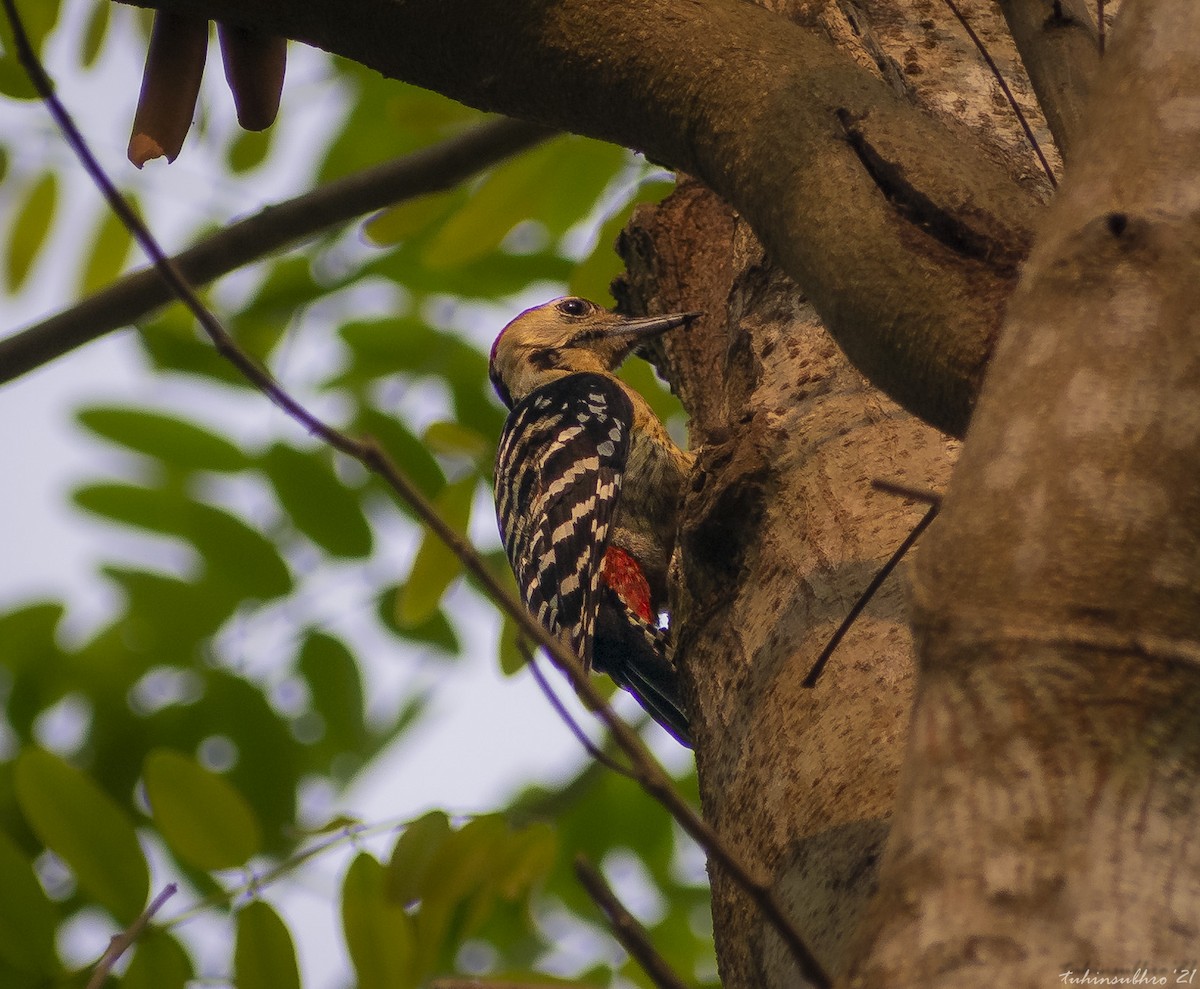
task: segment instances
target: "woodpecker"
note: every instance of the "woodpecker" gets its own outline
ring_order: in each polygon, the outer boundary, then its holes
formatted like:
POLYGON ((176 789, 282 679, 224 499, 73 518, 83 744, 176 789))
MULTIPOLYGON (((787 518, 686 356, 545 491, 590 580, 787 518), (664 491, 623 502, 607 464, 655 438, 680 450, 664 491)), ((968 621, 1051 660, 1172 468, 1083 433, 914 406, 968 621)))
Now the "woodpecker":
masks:
POLYGON ((526 607, 545 628, 578 654, 584 665, 609 674, 682 744, 691 746, 687 717, 681 704, 675 671, 668 656, 668 635, 658 622, 667 605, 667 573, 675 538, 678 508, 693 456, 677 447, 644 398, 613 374, 640 342, 698 318, 697 312, 638 318, 622 317, 581 298, 567 297, 527 310, 506 326, 493 344, 488 372, 497 394, 510 411, 498 446, 494 490, 499 530, 526 607))

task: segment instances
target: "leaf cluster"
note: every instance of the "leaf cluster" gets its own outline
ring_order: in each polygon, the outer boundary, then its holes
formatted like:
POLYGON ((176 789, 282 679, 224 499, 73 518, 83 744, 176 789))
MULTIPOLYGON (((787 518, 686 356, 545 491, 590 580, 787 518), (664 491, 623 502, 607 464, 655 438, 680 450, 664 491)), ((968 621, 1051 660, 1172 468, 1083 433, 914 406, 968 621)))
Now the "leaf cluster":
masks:
MULTIPOLYGON (((105 475, 84 477, 69 495, 85 524, 104 526, 109 550, 96 575, 114 604, 94 631, 72 632, 68 600, 17 601, 0 618, 0 984, 17 989, 84 984, 86 975, 63 949, 63 933, 89 916, 125 928, 168 879, 184 887, 113 976, 124 986, 182 987, 192 977, 224 978, 241 987, 301 985, 295 942, 312 936, 288 916, 288 886, 342 850, 337 903, 346 962, 359 986, 416 986, 441 973, 583 975, 593 982, 645 980, 592 926, 597 913, 575 884, 568 863, 581 850, 653 889, 652 930, 669 959, 704 982, 713 980, 710 937, 693 920, 708 902, 704 881, 680 868, 683 840, 631 783, 584 768, 560 786, 527 792, 493 813, 463 819, 436 810, 405 825, 371 827, 337 811, 348 788, 386 750, 403 744, 431 715, 429 678, 413 674, 408 691, 385 709, 371 695, 373 648, 421 672, 461 657, 463 611, 449 592, 463 581, 458 562, 386 501, 374 481, 289 429, 214 353, 179 307, 169 307, 136 327, 154 406, 141 395, 79 407, 74 421, 108 463, 105 475), (203 958, 188 930, 231 923, 234 935, 226 958, 203 958), (558 943, 565 929, 587 932, 587 949, 573 954, 558 943), (322 821, 305 803, 320 792, 322 821)), ((487 387, 486 350, 497 319, 537 293, 574 292, 604 300, 618 264, 610 245, 637 201, 667 191, 654 172, 619 148, 563 136, 450 192, 402 202, 357 229, 327 236, 311 252, 266 258, 233 292, 218 284, 213 293, 239 343, 286 379, 297 366, 309 400, 331 410, 347 431, 375 436, 462 533, 490 531, 485 492, 503 413, 487 387)), ((68 272, 80 297, 107 284, 130 262, 129 235, 106 214, 68 215, 66 191, 82 178, 53 165, 0 169, 8 210, 0 222, 6 291, 25 292, 45 268, 68 272), (61 225, 86 232, 62 247, 61 225)), ((344 108, 313 163, 319 180, 343 176, 472 126, 480 116, 440 97, 388 82, 352 63, 326 60, 324 85, 346 93, 344 108)), ((146 18, 103 2, 45 2, 26 13, 40 51, 75 40, 66 71, 87 75, 105 52, 137 50, 146 18)), ((282 150, 270 134, 223 136, 212 107, 197 139, 219 149, 225 170, 212 181, 252 183, 282 150)), ((0 93, 16 101, 33 96, 11 54, 0 57, 0 93)), ((679 405, 643 370, 640 380, 665 416, 679 405)), ((501 667, 512 674, 520 665, 510 630, 498 637, 501 667)), ((0 161, 7 162, 22 133, 0 133, 0 161)), ((498 573, 508 568, 490 536, 483 542, 498 573)))

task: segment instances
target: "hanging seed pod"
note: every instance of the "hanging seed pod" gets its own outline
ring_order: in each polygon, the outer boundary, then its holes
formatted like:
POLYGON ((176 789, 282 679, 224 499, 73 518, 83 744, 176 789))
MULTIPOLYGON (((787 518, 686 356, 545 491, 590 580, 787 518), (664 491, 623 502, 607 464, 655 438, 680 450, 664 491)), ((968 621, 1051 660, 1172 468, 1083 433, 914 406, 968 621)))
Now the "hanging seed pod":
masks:
POLYGON ((208 40, 208 22, 203 18, 158 10, 154 18, 137 108, 127 154, 130 161, 140 169, 147 160, 163 156, 170 162, 177 157, 192 122, 206 57, 208 40))
POLYGON ((234 98, 239 123, 245 130, 258 131, 266 129, 274 122, 278 109, 285 75, 287 43, 283 37, 264 34, 234 25, 218 23, 218 33, 226 79, 234 98))

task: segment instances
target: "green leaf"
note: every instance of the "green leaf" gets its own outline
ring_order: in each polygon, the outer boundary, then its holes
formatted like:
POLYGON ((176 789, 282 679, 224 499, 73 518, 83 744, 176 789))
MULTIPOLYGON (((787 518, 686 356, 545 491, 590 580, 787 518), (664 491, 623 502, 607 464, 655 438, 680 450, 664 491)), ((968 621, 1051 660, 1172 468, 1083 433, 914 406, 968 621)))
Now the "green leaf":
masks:
POLYGON ((236 472, 247 468, 251 461, 241 449, 226 439, 199 426, 168 414, 118 406, 92 406, 79 410, 77 420, 91 432, 134 451, 160 460, 185 470, 223 472, 236 472))
MULTIPOLYGON (((435 614, 445 591, 461 571, 461 563, 445 543, 431 532, 426 532, 413 564, 409 577, 398 597, 396 607, 397 623, 403 627, 412 627, 426 621, 435 614)), ((477 482, 473 475, 447 486, 437 498, 435 504, 444 520, 460 535, 466 532, 470 514, 470 508, 477 482)))
POLYGON ((56 630, 66 610, 60 602, 42 602, 22 606, 0 617, 0 643, 4 643, 0 655, 0 665, 7 667, 14 675, 28 666, 44 665, 59 660, 60 652, 56 644, 56 630))
POLYGON ((81 38, 80 65, 84 68, 90 68, 94 63, 100 52, 109 25, 111 5, 106 3, 95 4, 89 15, 86 28, 81 38))
MULTIPOLYGON (((45 975, 21 970, 10 965, 4 958, 0 956, 0 984, 7 989, 45 989, 47 982, 45 975)), ((55 983, 56 988, 62 983, 55 983)))
POLYGON ((184 989, 194 976, 194 970, 190 958, 177 940, 167 932, 151 927, 137 942, 131 962, 121 982, 121 989, 184 989))
POLYGON ((317 632, 309 632, 297 661, 298 670, 308 684, 312 707, 320 715, 324 725, 324 733, 316 745, 328 764, 333 764, 339 755, 359 753, 366 745, 368 732, 364 718, 365 701, 361 678, 356 661, 344 644, 333 637, 317 632))
POLYGON ((611 293, 611 283, 624 269, 624 263, 616 252, 615 245, 618 236, 628 223, 635 209, 643 203, 660 201, 675 188, 675 183, 670 181, 646 181, 637 187, 629 202, 604 221, 599 231, 596 245, 591 254, 577 265, 571 275, 568 284, 569 294, 610 304, 614 302, 611 293))
POLYGON ((388 897, 392 902, 404 907, 409 907, 421 898, 426 887, 436 855, 451 832, 448 817, 442 811, 432 811, 408 825, 397 841, 386 869, 385 884, 388 897))
POLYGON ((59 967, 55 952, 55 912, 33 872, 32 866, 6 833, 0 832, 0 906, 0 959, 22 971, 48 975, 55 973, 59 967))
POLYGON ((463 300, 482 299, 490 300, 520 292, 535 283, 549 282, 565 284, 576 264, 569 258, 561 257, 552 246, 534 254, 508 254, 494 252, 467 264, 457 265, 453 268, 426 268, 420 257, 426 241, 418 238, 405 242, 391 251, 383 251, 362 269, 361 275, 374 274, 399 282, 412 293, 434 295, 459 295, 463 300))
POLYGON ((320 165, 319 180, 323 182, 425 146, 462 129, 464 125, 482 119, 482 114, 452 100, 429 91, 383 79, 377 73, 349 60, 335 60, 340 83, 351 90, 350 110, 342 118, 344 128, 320 165))
POLYGON ((121 622, 126 649, 135 646, 173 665, 186 664, 200 643, 217 632, 243 602, 223 581, 210 579, 194 582, 162 574, 105 564, 99 570, 120 587, 126 596, 127 606, 121 622))
POLYGON ((543 822, 533 824, 509 835, 502 861, 502 867, 497 879, 497 890, 502 897, 511 901, 522 895, 546 877, 555 861, 558 845, 556 832, 551 825, 543 822))
POLYGON ((101 214, 93 239, 84 259, 80 282, 80 296, 87 296, 111 284, 122 271, 129 257, 133 244, 132 236, 123 222, 112 210, 104 209, 101 214))
POLYGON ((197 868, 210 871, 241 866, 261 849, 261 832, 253 811, 237 789, 225 779, 203 767, 192 758, 171 750, 156 749, 146 757, 144 772, 147 797, 156 826, 171 849, 185 862, 197 868))
MULTIPOLYGON (((6 16, 0 19, 0 45, 4 53, 0 60, 0 93, 18 99, 33 99, 39 96, 17 56, 10 23, 6 16)), ((59 0, 39 0, 38 3, 20 5, 20 11, 23 24, 33 50, 41 55, 45 38, 58 20, 59 0)))
POLYGON ((264 901, 255 900, 238 912, 234 968, 236 989, 299 989, 300 981, 294 945, 287 926, 274 909, 264 901))
POLYGON ((403 589, 399 586, 393 586, 385 589, 379 596, 377 613, 383 625, 388 629, 401 638, 433 646, 447 653, 456 654, 460 651, 460 643, 453 627, 442 610, 438 610, 425 622, 409 627, 403 627, 397 623, 396 604, 403 589))
POLYGON ((314 542, 332 555, 355 558, 370 555, 373 543, 371 529, 365 516, 357 493, 348 488, 335 476, 328 463, 328 453, 324 449, 310 453, 303 453, 282 444, 275 444, 264 456, 263 465, 281 503, 298 529, 314 542))
POLYGON ((194 315, 179 303, 174 303, 137 323, 142 345, 153 367, 158 371, 170 370, 215 380, 245 391, 251 387, 242 375, 226 360, 220 356, 210 342, 199 338, 194 315))
POLYGON ((266 160, 271 150, 273 128, 263 131, 251 131, 239 130, 229 145, 227 158, 230 169, 234 174, 243 174, 256 168, 266 160))
POLYGON ((417 945, 420 960, 418 970, 423 972, 431 969, 445 946, 454 936, 453 922, 456 914, 465 920, 460 933, 469 937, 489 913, 494 902, 494 880, 503 863, 501 858, 509 827, 501 815, 493 814, 474 818, 462 828, 447 835, 436 851, 421 892, 422 900, 418 916, 419 939, 417 945))
POLYGON ((453 421, 439 421, 429 424, 424 435, 424 441, 427 447, 436 454, 465 457, 478 464, 490 466, 495 444, 475 430, 453 421))
POLYGON ((34 185, 19 208, 9 233, 6 255, 6 283, 9 291, 15 293, 22 288, 39 253, 47 240, 53 221, 58 196, 57 179, 54 172, 46 172, 34 185))
POLYGON ((38 748, 29 748, 18 757, 15 773, 16 796, 22 812, 38 837, 68 864, 84 892, 109 909, 120 923, 128 924, 143 910, 149 888, 149 873, 133 827, 125 813, 98 787, 82 773, 58 757, 38 748))
POLYGON ((431 880, 422 891, 426 904, 436 901, 450 903, 461 899, 472 892, 481 884, 492 879, 505 865, 495 854, 509 836, 509 827, 501 814, 488 814, 475 817, 441 843, 428 874, 431 880))
POLYGON ((428 194, 402 202, 375 215, 364 226, 364 233, 371 242, 381 246, 398 243, 415 235, 446 214, 453 203, 464 198, 460 189, 452 191, 428 194))
POLYGON ((435 497, 445 485, 446 479, 441 467, 421 441, 396 419, 368 407, 363 407, 355 424, 357 432, 374 438, 418 489, 428 497, 435 497))
POLYGON ((495 250, 516 224, 526 219, 535 219, 557 235, 586 213, 625 160, 625 150, 580 138, 560 138, 513 158, 494 169, 465 204, 451 216, 426 247, 421 258, 430 269, 445 268, 476 260, 495 250))
POLYGON ((240 345, 260 361, 264 361, 288 330, 299 311, 325 291, 314 279, 309 258, 304 255, 291 255, 277 261, 269 270, 268 276, 251 302, 227 320, 227 326, 240 345))
POLYGON ((413 933, 411 921, 402 908, 390 902, 386 896, 383 866, 366 852, 358 855, 347 872, 342 891, 342 915, 344 936, 357 979, 357 989, 404 989, 417 983, 413 968, 413 933))
POLYGON ((501 670, 506 676, 511 676, 523 669, 526 661, 525 654, 520 647, 522 636, 516 624, 509 616, 505 615, 502 625, 498 647, 498 659, 501 670))
POLYGON ((481 389, 487 375, 487 361, 485 355, 453 333, 433 328, 417 315, 395 319, 355 322, 342 325, 338 334, 351 350, 359 373, 373 377, 402 372, 434 375, 449 378, 454 372, 470 374, 481 389))
POLYGON ((228 512, 187 498, 177 492, 111 483, 85 486, 73 492, 74 502, 86 510, 124 524, 187 540, 193 544, 214 576, 245 597, 267 599, 286 594, 292 587, 291 577, 275 546, 259 532, 228 512))
POLYGON ((202 741, 212 736, 226 736, 236 748, 236 763, 223 775, 252 806, 262 832, 265 852, 283 852, 292 846, 292 835, 284 833, 294 825, 296 809, 296 786, 307 768, 304 747, 294 737, 286 720, 270 705, 261 687, 231 673, 205 664, 196 668, 202 679, 202 696, 194 703, 169 705, 145 719, 153 744, 193 753, 202 741))
POLYGON ((414 293, 459 295, 464 299, 491 299, 520 292, 535 283, 566 283, 574 267, 574 262, 561 256, 552 248, 533 254, 516 255, 493 253, 469 263, 445 269, 428 269, 419 258, 425 242, 419 238, 403 244, 397 249, 383 253, 364 268, 363 274, 372 273, 395 280, 414 293))

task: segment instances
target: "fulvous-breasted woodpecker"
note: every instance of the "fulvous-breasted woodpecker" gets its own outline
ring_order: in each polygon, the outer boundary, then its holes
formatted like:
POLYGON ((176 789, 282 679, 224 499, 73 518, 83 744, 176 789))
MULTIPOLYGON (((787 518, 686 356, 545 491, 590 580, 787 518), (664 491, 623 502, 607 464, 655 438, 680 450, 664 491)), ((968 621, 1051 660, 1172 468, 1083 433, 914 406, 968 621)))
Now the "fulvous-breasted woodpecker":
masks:
POLYGON ((674 544, 683 484, 693 456, 677 447, 644 398, 613 374, 641 341, 690 322, 699 312, 627 319, 585 300, 568 296, 528 310, 507 325, 495 341, 490 358, 490 376, 497 393, 510 412, 498 448, 494 489, 499 530, 526 607, 548 631, 577 653, 584 665, 607 673, 677 739, 690 746, 690 735, 668 649, 668 635, 658 622, 667 605, 667 573, 674 544))

